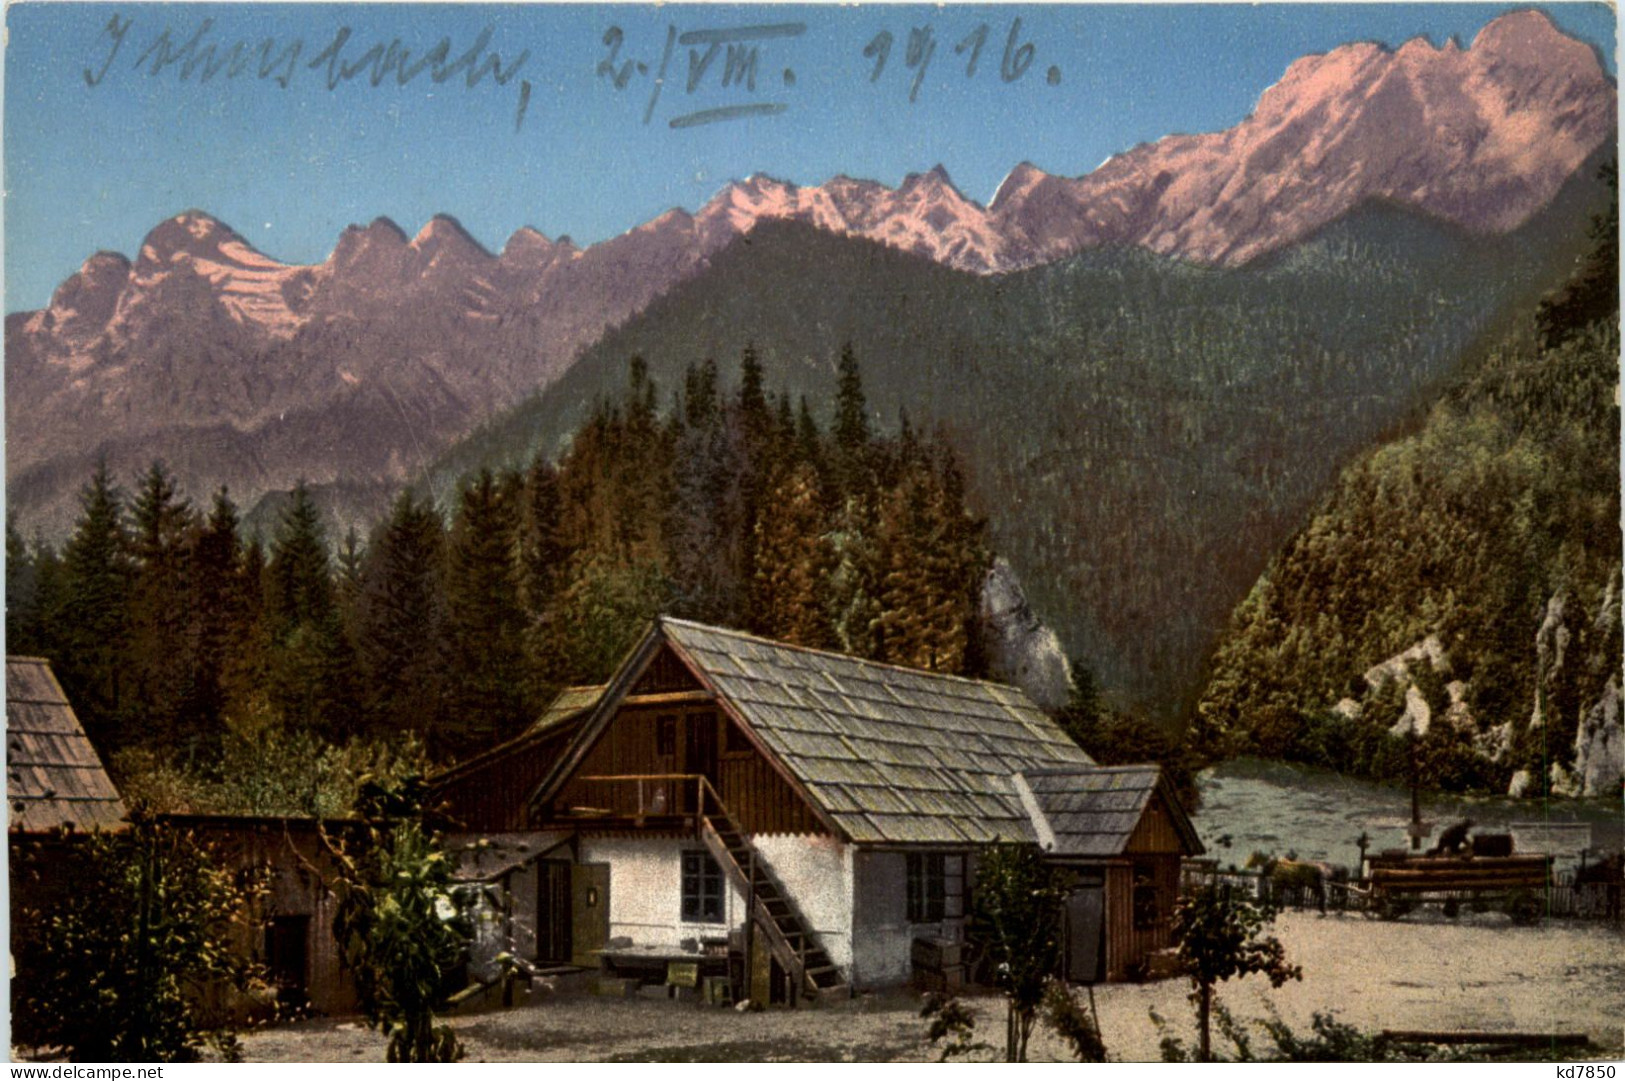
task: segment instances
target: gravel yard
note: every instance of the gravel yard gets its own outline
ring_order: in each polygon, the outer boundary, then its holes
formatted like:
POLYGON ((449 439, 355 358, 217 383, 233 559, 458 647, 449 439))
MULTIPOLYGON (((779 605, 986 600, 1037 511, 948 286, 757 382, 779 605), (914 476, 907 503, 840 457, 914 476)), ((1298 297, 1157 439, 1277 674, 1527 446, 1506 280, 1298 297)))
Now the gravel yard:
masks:
MULTIPOLYGON (((1275 927, 1305 979, 1275 992, 1257 978, 1221 990, 1221 999, 1238 1019, 1267 1018, 1270 1006, 1292 1027, 1306 1033, 1315 1010, 1334 1010, 1340 1020, 1370 1030, 1385 1028, 1586 1032, 1597 1045, 1617 1053, 1625 1046, 1625 933, 1595 925, 1552 921, 1538 928, 1514 927, 1497 915, 1452 922, 1417 914, 1392 924, 1351 915, 1292 912, 1281 915, 1275 927)), ((824 1009, 746 1013, 654 998, 610 1000, 565 988, 511 1009, 455 1017, 471 1061, 930 1060, 916 996, 903 992, 872 995, 824 1009)), ((1165 981, 1157 984, 1104 986, 1096 991, 1104 1038, 1114 1058, 1126 1061, 1157 1060, 1159 1033, 1148 1017, 1151 1009, 1169 1021, 1170 1033, 1192 1043, 1193 1027, 1184 983, 1165 981)), ((382 1059, 384 1039, 354 1019, 314 1021, 262 1030, 243 1037, 245 1057, 254 1061, 350 1061, 382 1059)), ((1002 1000, 974 997, 981 1037, 996 1044, 1002 1036, 1002 1000)), ((1040 1031, 1033 1036, 1032 1059, 1064 1058, 1060 1045, 1040 1031)))

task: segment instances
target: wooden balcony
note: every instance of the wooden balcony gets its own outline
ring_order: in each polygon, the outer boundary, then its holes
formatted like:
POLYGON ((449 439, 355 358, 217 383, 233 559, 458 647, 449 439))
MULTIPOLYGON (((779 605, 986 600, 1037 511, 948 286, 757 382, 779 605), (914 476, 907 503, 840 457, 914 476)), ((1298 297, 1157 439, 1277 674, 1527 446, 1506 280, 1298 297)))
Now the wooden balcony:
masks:
POLYGON ((669 828, 696 829, 699 816, 720 810, 720 802, 712 785, 702 774, 603 775, 581 776, 573 779, 553 802, 551 821, 578 824, 594 823, 609 828, 669 828))

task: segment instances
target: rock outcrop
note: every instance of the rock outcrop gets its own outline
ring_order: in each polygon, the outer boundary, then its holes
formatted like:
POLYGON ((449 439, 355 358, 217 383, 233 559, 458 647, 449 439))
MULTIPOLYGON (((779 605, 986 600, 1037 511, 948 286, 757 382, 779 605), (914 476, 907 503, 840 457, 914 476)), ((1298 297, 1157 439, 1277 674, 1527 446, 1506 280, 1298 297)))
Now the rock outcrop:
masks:
POLYGON ((982 587, 979 620, 983 644, 993 677, 1021 687, 1043 710, 1054 712, 1065 706, 1073 689, 1070 664, 1058 637, 1033 611, 1012 568, 1000 557, 989 571, 982 587))

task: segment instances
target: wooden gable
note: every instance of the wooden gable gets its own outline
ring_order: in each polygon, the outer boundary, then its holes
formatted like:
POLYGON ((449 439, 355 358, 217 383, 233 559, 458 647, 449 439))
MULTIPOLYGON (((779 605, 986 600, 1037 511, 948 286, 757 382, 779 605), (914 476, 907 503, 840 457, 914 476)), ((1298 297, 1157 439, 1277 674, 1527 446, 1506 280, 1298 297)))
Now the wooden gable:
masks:
POLYGON ((661 647, 651 659, 647 667, 635 682, 630 692, 631 697, 682 692, 697 692, 705 689, 684 661, 675 654, 670 645, 666 644, 661 647))
POLYGON ((1172 812, 1168 806, 1164 789, 1160 786, 1152 794, 1125 847, 1125 852, 1129 854, 1186 854, 1186 847, 1172 812))
POLYGON ((551 801, 550 818, 594 816, 607 823, 630 818, 647 822, 694 813, 696 783, 686 777, 704 775, 738 826, 748 834, 797 834, 829 832, 724 701, 720 703, 670 645, 661 645, 631 682, 629 692, 613 706, 614 712, 551 801))

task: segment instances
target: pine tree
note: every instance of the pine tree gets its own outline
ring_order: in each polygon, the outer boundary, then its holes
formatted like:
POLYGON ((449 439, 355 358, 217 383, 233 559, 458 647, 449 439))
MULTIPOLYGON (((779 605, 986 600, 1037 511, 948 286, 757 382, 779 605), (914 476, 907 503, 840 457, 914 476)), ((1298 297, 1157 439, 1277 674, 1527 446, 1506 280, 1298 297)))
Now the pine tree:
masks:
POLYGON ((738 408, 746 440, 751 451, 759 450, 767 442, 771 429, 772 417, 767 400, 761 362, 754 343, 747 343, 741 356, 740 385, 738 396, 738 408))
POLYGON ((758 520, 756 528, 757 559, 752 604, 755 631, 776 639, 815 648, 830 648, 835 641, 823 599, 836 558, 823 518, 823 506, 814 469, 804 462, 791 470, 771 492, 769 501, 774 511, 758 520))
POLYGON ((680 616, 714 624, 738 625, 742 618, 746 591, 742 567, 745 561, 746 479, 745 449, 740 431, 718 407, 698 411, 690 398, 689 423, 675 442, 673 490, 666 533, 670 574, 677 591, 673 611, 680 616))
POLYGON ((127 609, 131 572, 122 491, 113 483, 104 459, 80 495, 82 512, 63 554, 62 654, 56 658, 58 673, 89 738, 105 754, 129 742, 121 728, 126 680, 123 669, 128 657, 127 609))
POLYGON ((872 463, 867 407, 858 363, 851 344, 847 343, 843 348, 839 362, 836 409, 832 431, 837 473, 843 495, 865 496, 872 485, 870 474, 872 463))
POLYGON ((837 650, 856 656, 872 659, 880 655, 877 634, 881 614, 879 554, 876 545, 874 509, 870 501, 848 496, 834 515, 834 527, 829 535, 834 555, 834 565, 829 577, 825 600, 837 650))
POLYGON ((140 738, 154 747, 189 757, 196 748, 197 730, 183 730, 183 712, 193 687, 196 606, 188 603, 193 516, 189 502, 179 496, 174 479, 161 461, 155 461, 140 481, 131 512, 131 550, 134 562, 129 602, 131 691, 140 738))
POLYGON ((447 675, 445 570, 446 544, 443 520, 429 501, 419 501, 409 489, 397 498, 389 519, 375 530, 362 565, 356 615, 358 660, 363 678, 363 711, 372 733, 414 733, 427 743, 446 720, 447 675))
POLYGON ((562 501, 559 472, 538 453, 526 476, 519 542, 520 589, 526 624, 524 639, 526 701, 533 705, 548 702, 559 686, 548 646, 555 633, 554 614, 573 550, 566 542, 561 515, 562 501))
POLYGON ((266 622, 272 651, 270 663, 270 703, 286 724, 340 740, 355 732, 358 720, 355 660, 335 603, 329 550, 320 515, 304 482, 298 483, 278 525, 266 571, 266 622))
POLYGON ((446 592, 448 649, 449 719, 431 743, 431 751, 442 757, 456 757, 482 750, 518 732, 526 721, 523 692, 527 677, 523 651, 525 622, 519 591, 518 540, 520 484, 517 477, 498 478, 485 469, 462 492, 450 539, 446 592))
POLYGON ((9 514, 6 519, 6 636, 8 653, 15 655, 33 655, 41 652, 32 641, 32 629, 29 625, 29 614, 33 608, 37 593, 37 578, 35 560, 9 514))
POLYGON ((927 470, 916 468, 892 491, 883 496, 877 542, 877 562, 880 568, 877 652, 881 660, 938 671, 958 673, 964 660, 970 615, 964 584, 965 556, 953 543, 941 489, 927 470))
POLYGON ((230 701, 229 687, 232 671, 241 662, 240 653, 248 647, 251 610, 246 588, 237 510, 224 486, 214 496, 212 509, 196 540, 193 556, 192 607, 194 611, 195 657, 185 714, 204 746, 212 745, 223 729, 230 701))

